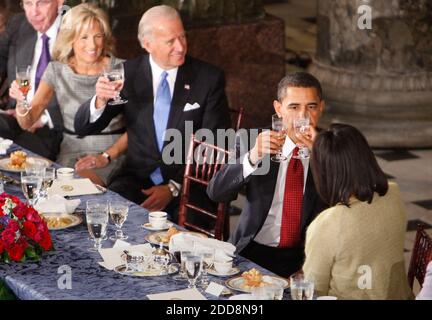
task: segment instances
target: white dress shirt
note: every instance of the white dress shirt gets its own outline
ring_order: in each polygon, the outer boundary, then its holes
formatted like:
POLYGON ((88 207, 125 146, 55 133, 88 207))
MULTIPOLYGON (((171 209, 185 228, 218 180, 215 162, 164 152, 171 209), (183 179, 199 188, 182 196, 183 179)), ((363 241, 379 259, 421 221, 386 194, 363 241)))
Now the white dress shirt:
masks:
MULTIPOLYGON (((296 145, 287 137, 283 146, 282 151, 283 155, 287 156, 288 159, 280 163, 274 195, 268 215, 261 229, 255 237, 254 240, 263 245, 274 247, 278 247, 280 239, 280 234, 285 186, 285 181, 288 165, 292 155, 292 153, 296 145)), ((248 153, 243 160, 243 175, 245 179, 247 177, 257 169, 257 166, 251 166, 248 159, 248 153)), ((301 159, 304 170, 304 184, 303 192, 304 194, 309 164, 309 159, 301 159)))
MULTIPOLYGON (((30 103, 33 98, 35 93, 35 86, 34 88, 37 67, 42 51, 43 42, 42 37, 43 33, 37 32, 37 40, 35 45, 35 49, 32 63, 31 68, 31 80, 32 86, 28 93, 27 98, 30 103)), ((49 47, 50 53, 52 56, 53 49, 61 22, 61 16, 59 15, 49 29, 45 33, 49 38, 49 47)), ((54 128, 49 112, 45 110, 41 117, 42 122, 48 125, 51 129, 54 128)))
MULTIPOLYGON (((155 102, 158 87, 161 79, 161 74, 165 71, 168 73, 167 79, 170 91, 171 99, 173 96, 178 69, 178 67, 169 70, 165 70, 161 68, 153 59, 151 55, 149 55, 149 60, 152 73, 153 96, 155 102)), ((101 108, 97 109, 95 104, 96 100, 96 96, 94 96, 90 103, 90 120, 89 118, 90 123, 96 122, 102 114, 105 108, 105 106, 101 108)))

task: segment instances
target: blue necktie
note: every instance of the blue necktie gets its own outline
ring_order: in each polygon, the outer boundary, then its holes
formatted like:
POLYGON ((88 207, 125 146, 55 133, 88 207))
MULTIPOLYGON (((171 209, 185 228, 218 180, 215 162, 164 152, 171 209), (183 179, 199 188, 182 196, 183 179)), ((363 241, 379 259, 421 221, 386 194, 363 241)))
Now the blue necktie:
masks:
MULTIPOLYGON (((168 74, 164 71, 161 75, 161 79, 157 90, 156 97, 154 105, 154 110, 153 117, 155 130, 159 151, 162 152, 164 141, 164 134, 167 126, 171 105, 171 96, 169 87, 167 79, 168 74)), ((151 173, 150 177, 154 184, 157 185, 161 184, 163 180, 162 174, 159 166, 155 171, 151 173)))
POLYGON ((50 38, 44 33, 42 36, 42 50, 40 58, 37 66, 35 80, 35 93, 39 85, 40 81, 47 66, 51 59, 50 53, 49 50, 49 42, 50 38))

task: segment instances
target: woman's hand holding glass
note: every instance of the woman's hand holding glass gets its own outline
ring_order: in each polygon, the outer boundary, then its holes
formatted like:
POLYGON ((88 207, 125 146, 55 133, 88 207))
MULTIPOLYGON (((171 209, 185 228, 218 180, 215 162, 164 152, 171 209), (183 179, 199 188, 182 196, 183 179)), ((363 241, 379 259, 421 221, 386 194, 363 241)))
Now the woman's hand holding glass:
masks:
POLYGON ((25 116, 30 112, 31 106, 27 99, 27 95, 31 87, 31 66, 27 65, 23 66, 16 66, 16 80, 12 82, 11 86, 9 90, 9 96, 17 101, 16 111, 19 116, 25 116))

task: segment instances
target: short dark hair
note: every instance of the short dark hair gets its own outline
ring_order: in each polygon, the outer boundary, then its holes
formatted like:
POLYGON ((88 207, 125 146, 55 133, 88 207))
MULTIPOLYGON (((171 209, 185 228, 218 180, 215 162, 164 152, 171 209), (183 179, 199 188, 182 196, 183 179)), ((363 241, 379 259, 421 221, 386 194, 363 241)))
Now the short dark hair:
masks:
POLYGON ((322 131, 318 135, 314 143, 311 156, 311 168, 316 188, 318 193, 325 203, 331 206, 341 203, 349 207, 349 200, 352 195, 359 200, 371 203, 375 191, 381 196, 386 195, 388 188, 388 181, 383 171, 379 166, 373 153, 366 139, 359 130, 352 126, 345 124, 332 124, 328 130, 322 131))
POLYGON ((279 82, 277 95, 279 102, 282 102, 286 95, 287 88, 290 87, 310 88, 312 87, 316 89, 319 99, 322 100, 322 88, 319 80, 312 75, 306 72, 296 72, 288 74, 279 82))

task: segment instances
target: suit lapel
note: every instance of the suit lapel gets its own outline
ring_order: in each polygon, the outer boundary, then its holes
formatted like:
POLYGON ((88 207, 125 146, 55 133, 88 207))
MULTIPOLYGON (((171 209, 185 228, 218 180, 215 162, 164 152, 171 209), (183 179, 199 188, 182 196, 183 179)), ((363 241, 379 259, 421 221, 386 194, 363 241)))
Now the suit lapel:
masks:
POLYGON ((19 44, 18 42, 17 47, 21 48, 16 52, 16 65, 31 65, 33 61, 33 58, 35 50, 35 46, 37 39, 37 32, 32 28, 30 24, 26 21, 21 28, 21 34, 19 44))
POLYGON ((191 85, 193 78, 190 68, 190 65, 187 60, 181 67, 179 67, 175 83, 175 85, 169 118, 167 124, 167 128, 177 128, 179 122, 182 118, 183 110, 189 96, 191 89, 191 85))

